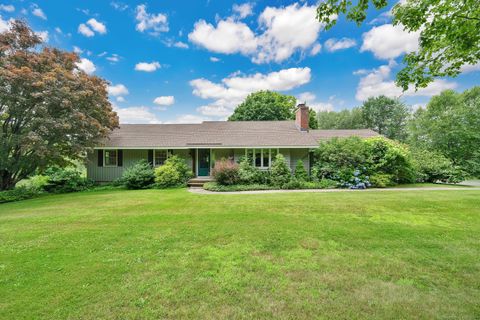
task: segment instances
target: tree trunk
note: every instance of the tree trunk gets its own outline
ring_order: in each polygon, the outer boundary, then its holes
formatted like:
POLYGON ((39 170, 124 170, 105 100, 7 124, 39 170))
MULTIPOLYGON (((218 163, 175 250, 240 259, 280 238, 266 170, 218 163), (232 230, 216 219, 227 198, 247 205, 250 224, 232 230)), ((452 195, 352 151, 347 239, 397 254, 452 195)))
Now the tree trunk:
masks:
POLYGON ((13 178, 13 174, 5 170, 1 170, 3 171, 0 171, 0 191, 2 191, 12 189, 14 188, 17 181, 13 178))

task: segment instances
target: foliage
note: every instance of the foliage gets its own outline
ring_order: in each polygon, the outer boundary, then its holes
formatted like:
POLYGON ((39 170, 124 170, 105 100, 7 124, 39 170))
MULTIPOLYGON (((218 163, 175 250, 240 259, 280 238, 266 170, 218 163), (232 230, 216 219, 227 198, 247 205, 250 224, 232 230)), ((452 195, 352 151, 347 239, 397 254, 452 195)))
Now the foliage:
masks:
POLYGON ((328 178, 339 182, 340 186, 351 188, 364 188, 370 186, 369 176, 376 174, 387 174, 391 176, 393 183, 401 183, 412 182, 414 179, 414 167, 409 153, 407 148, 401 144, 382 137, 378 137, 366 139, 361 139, 357 137, 352 137, 348 138, 337 138, 321 143, 315 151, 315 163, 312 171, 312 175, 315 180, 328 178))
POLYGON ((391 174, 394 183, 407 183, 415 181, 415 171, 410 152, 406 146, 400 143, 381 137, 373 137, 365 140, 368 152, 370 158, 369 163, 371 164, 368 170, 370 174, 379 173, 391 174))
POLYGON ((307 181, 309 178, 308 174, 305 168, 302 160, 298 160, 296 164, 294 175, 295 178, 300 181, 307 181))
POLYGON ((318 129, 363 129, 367 128, 367 127, 363 118, 362 108, 358 108, 348 109, 342 110, 338 112, 332 111, 322 111, 317 113, 318 125, 318 129))
POLYGON ((380 173, 376 173, 369 177, 369 180, 372 186, 378 188, 384 188, 395 185, 393 181, 393 176, 390 174, 380 173))
POLYGON ((18 186, 13 189, 2 191, 0 191, 0 203, 3 203, 23 200, 32 198, 37 196, 41 193, 40 189, 34 187, 28 186, 18 186))
POLYGON ((432 98, 425 109, 420 109, 414 114, 414 118, 410 127, 410 144, 437 151, 452 161, 454 165, 459 166, 469 174, 473 176, 480 176, 480 150, 478 146, 480 145, 480 87, 475 87, 462 93, 457 93, 452 90, 447 90, 432 98))
POLYGON ((155 174, 154 170, 147 160, 141 160, 136 163, 130 167, 125 170, 122 176, 121 180, 123 185, 128 189, 143 189, 150 188, 154 184, 155 180, 155 174))
POLYGON ((239 184, 267 184, 271 183, 271 176, 270 171, 263 171, 256 167, 252 165, 252 159, 247 157, 242 157, 239 164, 239 184))
POLYGON ((95 184, 90 180, 83 176, 82 172, 76 168, 68 167, 64 168, 56 167, 50 167, 44 172, 48 177, 47 184, 43 187, 46 192, 53 193, 62 193, 82 191, 92 187, 95 184))
POLYGON ((402 141, 407 138, 407 122, 410 113, 406 105, 397 99, 389 98, 383 95, 376 97, 372 97, 366 100, 361 107, 363 120, 367 128, 369 128, 383 135, 388 138, 402 141))
POLYGON ((229 117, 228 121, 248 121, 287 120, 292 119, 292 115, 294 115, 296 104, 296 99, 295 97, 271 91, 257 91, 259 92, 252 93, 248 95, 244 102, 237 106, 233 114, 229 117))
POLYGON ((80 58, 74 53, 66 52, 53 48, 38 48, 42 39, 32 31, 24 21, 11 21, 10 29, 0 34, 0 190, 13 188, 17 182, 34 174, 37 169, 41 170, 54 165, 63 166, 76 159, 84 159, 87 149, 94 146, 118 125, 118 118, 108 99, 107 82, 95 76, 88 75, 77 67, 80 58))
POLYGON ((318 129, 319 127, 317 118, 317 114, 316 111, 310 108, 309 111, 309 128, 312 129, 318 129))
POLYGON ((289 182, 291 178, 291 174, 290 169, 287 164, 285 158, 282 154, 277 154, 271 166, 271 181, 273 185, 281 188, 284 185, 289 182))
POLYGON ((212 174, 218 184, 222 185, 230 185, 237 184, 240 180, 239 169, 239 165, 233 161, 225 159, 220 160, 215 162, 215 165, 212 171, 212 174))
POLYGON ((156 168, 155 171, 155 182, 158 188, 163 188, 176 187, 181 186, 185 186, 187 182, 193 175, 193 174, 183 159, 176 155, 173 155, 167 159, 163 165, 156 168))
POLYGON ((282 189, 323 189, 336 188, 338 184, 336 181, 331 180, 327 179, 323 179, 318 181, 310 181, 300 180, 296 178, 294 178, 282 186, 282 189))
MULTIPOLYGON (((412 83, 417 89, 426 86, 438 77, 459 75, 463 66, 476 64, 480 59, 480 36, 478 32, 480 17, 480 0, 465 0, 460 2, 456 0, 437 1, 433 0, 410 0, 397 3, 392 10, 393 24, 403 28, 408 32, 420 32, 419 49, 405 56, 404 61, 406 65, 397 75, 397 84, 406 91, 412 83)), ((350 0, 327 0, 320 3, 317 9, 317 18, 328 30, 335 25, 340 14, 346 14, 347 20, 354 21, 359 25, 366 19, 370 1, 377 10, 387 7, 387 0, 362 0, 354 3, 350 0)))
POLYGON ((313 166, 312 175, 316 180, 324 179, 345 180, 345 179, 338 176, 339 172, 348 170, 348 173, 344 175, 350 177, 355 169, 363 166, 367 167, 370 166, 370 158, 368 153, 367 146, 362 138, 354 137, 349 138, 336 138, 320 143, 319 147, 315 150, 315 162, 313 166))
POLYGON ((17 183, 16 187, 23 186, 29 188, 34 188, 39 190, 43 190, 45 185, 47 185, 49 177, 44 175, 36 175, 24 180, 23 180, 18 183, 17 183))
POLYGON ((222 185, 216 182, 208 182, 203 185, 203 189, 210 191, 222 192, 245 191, 264 190, 268 190, 277 189, 277 188, 271 185, 265 184, 244 184, 226 185, 222 185))
POLYGON ((416 148, 412 150, 413 158, 416 170, 417 178, 416 178, 418 182, 429 182, 436 183, 434 182, 457 183, 463 181, 464 177, 462 170, 454 165, 450 160, 438 152, 420 148, 416 148))

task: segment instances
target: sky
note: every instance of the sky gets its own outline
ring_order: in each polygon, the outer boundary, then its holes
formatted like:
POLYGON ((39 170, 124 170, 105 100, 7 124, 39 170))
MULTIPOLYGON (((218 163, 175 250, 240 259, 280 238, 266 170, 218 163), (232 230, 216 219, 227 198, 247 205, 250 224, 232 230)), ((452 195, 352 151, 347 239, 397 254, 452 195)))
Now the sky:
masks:
POLYGON ((326 32, 315 18, 316 1, 238 1, 210 0, 188 1, 116 1, 104 0, 34 1, 0 1, 0 32, 6 30, 11 19, 24 19, 45 41, 46 45, 77 52, 81 59, 78 67, 88 73, 106 79, 109 83, 109 97, 122 123, 194 123, 206 120, 225 120, 249 93, 261 90, 273 90, 294 96, 316 110, 342 110, 360 106, 366 98, 383 94, 392 97, 397 97, 414 108, 425 106, 430 97, 446 89, 464 90, 480 83, 480 64, 464 67, 464 71, 459 77, 438 79, 427 88, 417 91, 402 92, 394 83, 396 72, 401 69, 403 55, 418 48, 418 33, 407 33, 399 26, 391 25, 390 6, 380 11, 370 10, 366 21, 361 27, 340 17, 336 26, 326 32))

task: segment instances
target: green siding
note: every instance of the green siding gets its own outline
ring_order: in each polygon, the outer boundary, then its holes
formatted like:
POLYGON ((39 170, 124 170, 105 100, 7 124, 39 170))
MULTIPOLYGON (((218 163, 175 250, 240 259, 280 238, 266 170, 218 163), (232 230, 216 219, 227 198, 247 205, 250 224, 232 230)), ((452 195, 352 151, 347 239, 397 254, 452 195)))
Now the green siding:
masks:
MULTIPOLYGON (((121 177, 124 170, 142 159, 148 160, 148 150, 137 150, 123 149, 123 167, 99 167, 97 162, 98 150, 96 150, 88 155, 87 168, 87 176, 91 179, 98 182, 108 182, 113 181, 121 177)), ((304 163, 306 169, 309 170, 309 156, 308 149, 281 149, 279 150, 284 156, 288 165, 293 171, 298 160, 301 159, 304 163)), ((245 155, 245 149, 213 149, 212 152, 215 156, 215 159, 227 158, 233 154, 235 161, 239 161, 241 157, 245 155)), ((186 160, 187 165, 191 168, 193 164, 192 161, 191 150, 183 149, 174 149, 173 154, 178 155, 186 160)))

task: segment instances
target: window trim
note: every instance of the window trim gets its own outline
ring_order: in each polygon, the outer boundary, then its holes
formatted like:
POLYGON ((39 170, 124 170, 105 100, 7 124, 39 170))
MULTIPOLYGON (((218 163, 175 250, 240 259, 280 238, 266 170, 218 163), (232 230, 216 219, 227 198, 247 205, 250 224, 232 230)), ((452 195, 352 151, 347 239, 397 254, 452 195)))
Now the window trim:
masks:
POLYGON ((157 165, 156 162, 156 155, 157 151, 165 151, 166 155, 166 157, 164 161, 164 162, 170 157, 169 150, 170 149, 153 149, 153 167, 161 166, 164 164, 161 164, 157 165))
POLYGON ((104 149, 103 154, 103 166, 106 167, 118 167, 118 149, 104 149), (112 152, 110 151, 115 151, 115 163, 114 165, 112 164, 107 165, 106 162, 107 164, 106 158, 107 160, 106 154, 107 156, 107 152, 112 152))
POLYGON ((245 151, 245 156, 248 157, 249 151, 251 151, 252 157, 252 166, 253 166, 260 169, 267 169, 271 168, 274 159, 272 159, 272 150, 276 150, 276 154, 279 154, 279 148, 246 148, 245 151), (256 156, 257 150, 260 150, 260 162, 261 166, 256 166, 256 156), (263 166, 264 162, 265 156, 267 156, 268 153, 268 166, 263 166))

